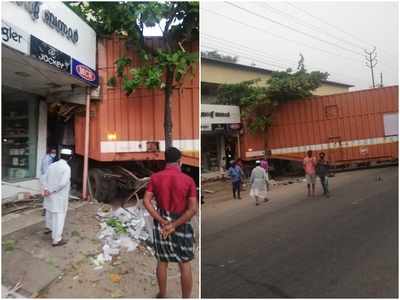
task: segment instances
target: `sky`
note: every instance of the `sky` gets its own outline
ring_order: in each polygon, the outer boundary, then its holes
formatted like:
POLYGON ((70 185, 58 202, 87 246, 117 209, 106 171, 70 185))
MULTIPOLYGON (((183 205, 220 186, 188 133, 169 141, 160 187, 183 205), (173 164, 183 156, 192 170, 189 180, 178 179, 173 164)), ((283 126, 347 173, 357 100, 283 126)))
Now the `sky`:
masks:
POLYGON ((383 85, 398 85, 398 2, 332 2, 328 1, 312 2, 302 2, 298 1, 284 2, 280 1, 250 2, 241 1, 235 2, 209 2, 203 1, 200 6, 200 29, 201 39, 200 43, 202 51, 218 50, 222 54, 240 57, 238 63, 274 70, 296 69, 300 52, 304 57, 305 68, 310 71, 316 70, 329 72, 329 80, 355 85, 351 90, 358 90, 372 87, 371 70, 365 66, 366 60, 364 50, 372 51, 375 45, 378 63, 374 69, 376 82, 380 83, 380 73, 383 73, 383 85))

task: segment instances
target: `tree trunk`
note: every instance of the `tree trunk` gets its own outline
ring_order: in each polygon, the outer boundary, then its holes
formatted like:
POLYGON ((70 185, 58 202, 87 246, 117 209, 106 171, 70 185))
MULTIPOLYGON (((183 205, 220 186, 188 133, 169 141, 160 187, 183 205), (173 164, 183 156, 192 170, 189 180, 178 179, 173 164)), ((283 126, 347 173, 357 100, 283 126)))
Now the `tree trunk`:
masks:
POLYGON ((166 77, 166 83, 164 91, 165 97, 164 119, 164 131, 165 145, 165 149, 167 149, 173 145, 172 134, 173 123, 172 122, 172 107, 171 98, 173 90, 173 72, 174 71, 169 68, 167 68, 166 77))

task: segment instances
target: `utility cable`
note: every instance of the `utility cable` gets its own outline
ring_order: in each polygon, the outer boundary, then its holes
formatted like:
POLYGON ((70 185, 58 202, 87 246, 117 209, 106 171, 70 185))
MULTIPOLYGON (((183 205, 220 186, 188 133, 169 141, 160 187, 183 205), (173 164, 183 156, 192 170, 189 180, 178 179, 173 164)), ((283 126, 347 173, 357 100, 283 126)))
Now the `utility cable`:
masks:
POLYGON ((350 52, 354 54, 362 56, 362 54, 351 49, 343 47, 337 44, 320 38, 306 32, 299 30, 288 25, 282 23, 270 18, 259 14, 255 12, 243 7, 231 2, 225 1, 225 3, 237 8, 250 14, 258 17, 268 21, 286 28, 292 31, 302 34, 311 38, 330 45, 341 49, 345 51, 350 52))

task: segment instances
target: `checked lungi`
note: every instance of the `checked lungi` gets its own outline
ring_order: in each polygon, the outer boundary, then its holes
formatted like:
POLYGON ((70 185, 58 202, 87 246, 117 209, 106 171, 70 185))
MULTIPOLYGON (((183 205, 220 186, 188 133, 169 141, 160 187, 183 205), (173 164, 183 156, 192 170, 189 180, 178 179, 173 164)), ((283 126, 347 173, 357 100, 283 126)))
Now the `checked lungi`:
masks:
MULTIPOLYGON (((186 262, 191 261, 194 257, 193 244, 194 240, 194 236, 193 229, 190 223, 186 223, 179 226, 175 228, 175 232, 168 236, 168 238, 164 240, 161 235, 162 229, 161 225, 158 221, 154 220, 154 231, 153 229, 155 255, 157 260, 165 262, 186 262)), ((161 217, 169 221, 174 221, 178 219, 181 215, 175 213, 169 212, 159 208, 158 211, 161 217)))

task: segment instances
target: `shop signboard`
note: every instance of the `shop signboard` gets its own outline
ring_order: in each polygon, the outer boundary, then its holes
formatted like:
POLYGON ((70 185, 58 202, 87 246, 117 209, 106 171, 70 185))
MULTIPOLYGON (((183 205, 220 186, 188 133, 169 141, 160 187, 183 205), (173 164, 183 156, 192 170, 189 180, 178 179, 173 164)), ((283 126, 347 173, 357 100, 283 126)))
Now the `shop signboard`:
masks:
POLYGON ((225 124, 212 124, 212 130, 218 132, 224 132, 226 129, 225 124))
POLYGON ((201 109, 201 125, 216 124, 240 124, 240 111, 239 106, 223 105, 206 104, 202 104, 201 109))
POLYGON ((212 131, 212 127, 211 124, 202 124, 201 127, 201 131, 212 131))
POLYGON ((96 86, 98 85, 98 76, 97 72, 73 58, 72 59, 72 63, 71 74, 75 77, 80 78, 78 79, 82 80, 91 85, 96 86))
POLYGON ((29 34, 12 24, 7 22, 2 21, 2 25, 1 29, 2 35, 2 44, 6 45, 11 48, 18 51, 24 53, 22 54, 28 55, 29 53, 29 38, 30 38, 29 34))
POLYGON ((81 18, 70 8, 64 3, 60 1, 42 1, 38 2, 8 1, 2 1, 2 20, 7 24, 15 24, 22 30, 48 44, 54 46, 63 53, 75 59, 94 70, 96 69, 96 32, 81 18))
POLYGON ((71 57, 59 50, 44 42, 32 35, 31 40, 30 55, 41 61, 51 65, 55 67, 61 71, 64 71, 70 73, 71 69, 71 57))

